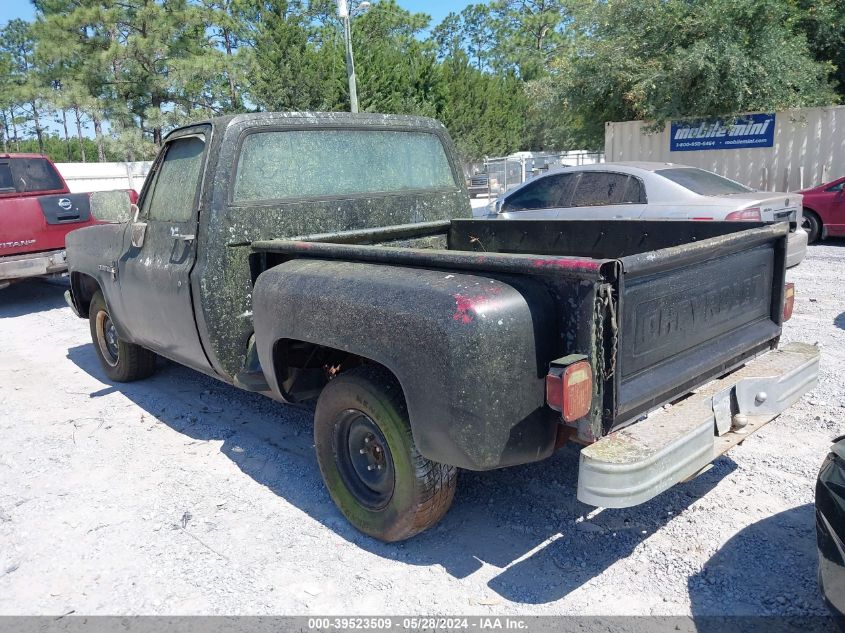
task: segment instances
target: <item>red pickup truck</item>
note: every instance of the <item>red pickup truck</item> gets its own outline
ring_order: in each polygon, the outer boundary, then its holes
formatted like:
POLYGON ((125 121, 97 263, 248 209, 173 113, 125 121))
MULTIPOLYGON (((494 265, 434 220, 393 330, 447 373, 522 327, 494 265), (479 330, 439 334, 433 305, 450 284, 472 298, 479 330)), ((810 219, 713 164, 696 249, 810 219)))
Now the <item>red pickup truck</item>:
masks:
POLYGON ((27 278, 60 274, 66 272, 65 236, 72 230, 99 223, 92 214, 90 193, 72 194, 54 164, 46 156, 38 154, 0 154, 0 289, 7 287, 12 282, 27 278))

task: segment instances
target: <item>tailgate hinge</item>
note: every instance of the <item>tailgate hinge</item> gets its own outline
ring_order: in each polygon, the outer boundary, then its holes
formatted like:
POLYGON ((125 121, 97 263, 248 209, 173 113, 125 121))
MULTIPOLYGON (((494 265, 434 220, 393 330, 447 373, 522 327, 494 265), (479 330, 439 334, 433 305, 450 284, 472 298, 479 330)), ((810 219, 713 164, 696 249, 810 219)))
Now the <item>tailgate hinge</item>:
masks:
POLYGON ((615 302, 613 296, 613 288, 611 284, 599 284, 597 292, 597 315, 599 344, 604 350, 603 376, 605 380, 611 378, 615 372, 618 347, 618 326, 615 302), (607 326, 610 331, 610 346, 605 346, 604 330, 607 326))

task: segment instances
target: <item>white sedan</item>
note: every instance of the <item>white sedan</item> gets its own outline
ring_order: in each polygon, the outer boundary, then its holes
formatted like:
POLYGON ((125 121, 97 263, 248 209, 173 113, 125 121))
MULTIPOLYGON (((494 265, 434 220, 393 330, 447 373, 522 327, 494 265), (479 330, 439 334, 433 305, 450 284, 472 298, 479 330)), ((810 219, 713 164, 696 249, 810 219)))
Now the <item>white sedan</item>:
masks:
POLYGON ((794 266, 804 258, 807 248, 807 234, 802 228, 802 195, 794 193, 760 192, 706 170, 672 163, 640 162, 618 162, 564 168, 540 175, 508 191, 487 208, 475 210, 477 216, 505 219, 626 219, 771 222, 788 221, 790 225, 787 266, 794 266))

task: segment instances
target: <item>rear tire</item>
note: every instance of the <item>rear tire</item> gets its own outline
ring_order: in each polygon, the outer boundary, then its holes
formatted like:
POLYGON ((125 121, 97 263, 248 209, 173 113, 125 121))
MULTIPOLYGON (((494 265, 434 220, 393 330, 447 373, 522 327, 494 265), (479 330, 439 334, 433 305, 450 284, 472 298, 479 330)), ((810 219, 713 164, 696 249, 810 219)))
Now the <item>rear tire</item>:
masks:
POLYGON ((101 291, 97 291, 91 301, 89 309, 89 319, 91 334, 95 352, 102 367, 108 378, 116 382, 130 382, 146 378, 155 372, 156 354, 140 346, 124 341, 118 337, 105 301, 101 291))
POLYGON ((808 235, 808 243, 811 244, 817 241, 821 235, 822 224, 820 219, 816 213, 807 209, 803 209, 803 217, 802 228, 804 228, 808 235))
POLYGON ((351 370, 337 377, 326 386, 317 403, 315 418, 315 444, 320 470, 333 501, 351 524, 362 532, 385 542, 392 542, 410 538, 438 522, 448 510, 454 498, 458 468, 431 461, 420 454, 413 440, 404 397, 400 385, 390 373, 379 367, 367 366, 351 370))

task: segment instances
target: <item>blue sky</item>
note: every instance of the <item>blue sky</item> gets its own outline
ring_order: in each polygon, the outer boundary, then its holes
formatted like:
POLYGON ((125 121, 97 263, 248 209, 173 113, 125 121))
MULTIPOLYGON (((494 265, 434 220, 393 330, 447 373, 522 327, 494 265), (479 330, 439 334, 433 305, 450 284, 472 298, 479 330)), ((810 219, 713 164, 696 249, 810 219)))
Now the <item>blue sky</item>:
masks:
MULTIPOLYGON (((413 12, 425 12, 432 16, 432 25, 436 24, 451 11, 459 11, 471 2, 465 0, 398 0, 398 4, 413 12)), ((30 0, 0 0, 0 25, 4 24, 11 19, 20 18, 31 20, 35 14, 30 0)))

